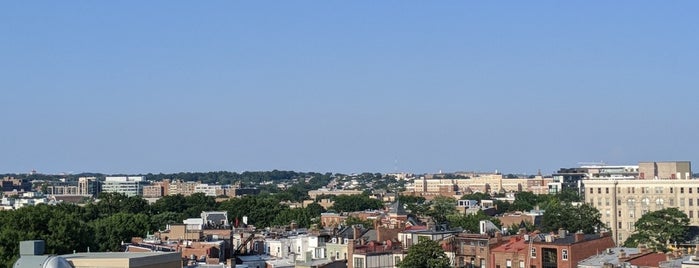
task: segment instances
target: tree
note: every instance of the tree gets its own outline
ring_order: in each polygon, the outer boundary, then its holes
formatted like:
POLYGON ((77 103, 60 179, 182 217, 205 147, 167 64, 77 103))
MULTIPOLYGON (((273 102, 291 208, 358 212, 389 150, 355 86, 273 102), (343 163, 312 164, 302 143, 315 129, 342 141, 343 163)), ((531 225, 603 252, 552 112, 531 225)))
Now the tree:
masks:
POLYGON ((559 203, 550 206, 544 213, 542 220, 542 228, 546 231, 556 231, 559 229, 564 229, 573 232, 581 231, 584 233, 593 233, 596 231, 600 231, 604 226, 600 219, 601 215, 597 209, 588 204, 584 204, 577 206, 575 206, 570 203, 559 203))
POLYGON ((450 262, 443 250, 438 242, 426 238, 420 237, 418 243, 410 247, 406 256, 398 265, 401 268, 445 268, 450 267, 450 262))
POLYGON ((335 197, 334 200, 333 209, 339 212, 348 212, 361 211, 369 209, 379 209, 383 207, 383 202, 377 199, 373 199, 366 195, 341 195, 335 197))
POLYGON ((644 244, 648 247, 660 251, 668 251, 667 244, 674 242, 682 241, 688 229, 689 219, 685 213, 676 208, 667 208, 644 214, 634 225, 635 229, 634 233, 625 241, 624 245, 627 246, 631 245, 636 246, 640 243, 644 244))
POLYGON ((464 195, 459 199, 464 200, 475 200, 479 202, 480 204, 481 200, 490 200, 491 198, 491 196, 487 194, 479 192, 475 192, 477 193, 468 194, 464 195))
POLYGON ((144 214, 135 214, 120 212, 105 218, 100 218, 89 223, 95 232, 94 239, 97 244, 97 251, 119 251, 121 246, 121 242, 130 242, 132 237, 144 237, 149 230, 151 223, 148 216, 144 214))
POLYGON ((479 211, 474 214, 465 215, 453 214, 446 217, 448 221, 452 227, 460 227, 467 231, 471 233, 480 233, 480 228, 479 224, 481 220, 488 220, 492 222, 495 226, 500 226, 500 221, 496 218, 486 215, 483 211, 479 211))
POLYGON ((430 204, 431 204, 430 210, 427 213, 427 215, 431 216, 437 224, 443 223, 447 221, 447 216, 451 215, 456 213, 456 200, 450 197, 438 196, 433 199, 430 204))
POLYGON ((512 208, 513 210, 522 211, 528 211, 534 208, 534 206, 538 204, 538 196, 530 192, 520 192, 515 195, 515 200, 512 204, 512 208))

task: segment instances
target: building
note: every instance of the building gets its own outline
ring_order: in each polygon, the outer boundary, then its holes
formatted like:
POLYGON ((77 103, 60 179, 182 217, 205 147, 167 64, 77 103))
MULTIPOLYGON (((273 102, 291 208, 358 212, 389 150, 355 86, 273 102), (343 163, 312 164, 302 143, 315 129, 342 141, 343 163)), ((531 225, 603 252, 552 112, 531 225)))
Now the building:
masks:
POLYGON ((31 186, 32 186, 31 182, 30 182, 25 179, 19 179, 11 177, 4 177, 0 183, 1 188, 2 186, 2 191, 6 193, 17 192, 26 192, 31 191, 31 186))
POLYGON ((203 193, 207 196, 210 196, 215 197, 220 195, 224 195, 224 193, 223 189, 221 185, 214 185, 204 184, 198 183, 200 184, 196 184, 194 189, 194 193, 203 193))
POLYGON ((55 256, 49 255, 45 255, 45 242, 42 240, 20 241, 20 257, 15 263, 13 267, 18 268, 40 267, 51 268, 85 268, 94 267, 117 268, 178 268, 182 267, 182 262, 180 253, 150 252, 139 253, 117 252, 79 253, 55 256))
POLYGON ((123 194, 127 196, 141 196, 143 193, 143 185, 144 183, 143 176, 109 176, 111 177, 106 177, 102 187, 102 192, 114 193, 118 193, 123 194))
POLYGON ((164 194, 164 189, 161 185, 157 184, 153 184, 155 185, 147 185, 142 187, 143 189, 143 197, 146 198, 159 198, 163 196, 164 194))
POLYGON ((100 181, 95 177, 79 177, 78 180, 78 194, 80 195, 89 196, 97 197, 101 191, 102 186, 100 181))
POLYGON ((586 194, 585 201, 599 210, 601 214, 601 220, 611 229, 617 245, 621 244, 633 233, 636 220, 646 213, 674 206, 688 215, 690 221, 690 225, 699 226, 699 180, 662 179, 654 180, 643 180, 627 179, 625 180, 589 180, 585 181, 586 194))
POLYGON ((638 168, 639 166, 638 175, 639 179, 677 179, 684 180, 692 178, 691 165, 690 161, 669 161, 667 162, 640 162, 638 168))
POLYGON ((502 242, 500 234, 498 232, 496 236, 491 236, 487 234, 472 234, 460 233, 455 236, 454 239, 450 239, 448 249, 444 251, 452 261, 452 264, 456 267, 487 268, 487 266, 490 254, 490 249, 502 242))
POLYGON ((492 249, 490 256, 490 267, 495 268, 519 267, 544 268, 572 268, 577 266, 578 262, 614 246, 614 242, 609 234, 584 234, 580 233, 570 234, 561 229, 558 234, 526 234, 512 237, 506 242, 492 249))
POLYGON ((179 181, 173 181, 168 183, 168 186, 167 195, 177 195, 179 194, 184 196, 188 196, 194 193, 195 188, 197 184, 196 182, 185 182, 181 180, 177 180, 179 181))
POLYGON ((342 195, 358 195, 362 194, 363 191, 359 190, 351 190, 335 189, 319 188, 321 189, 308 191, 309 198, 315 200, 318 196, 329 195, 333 195, 337 196, 342 195))

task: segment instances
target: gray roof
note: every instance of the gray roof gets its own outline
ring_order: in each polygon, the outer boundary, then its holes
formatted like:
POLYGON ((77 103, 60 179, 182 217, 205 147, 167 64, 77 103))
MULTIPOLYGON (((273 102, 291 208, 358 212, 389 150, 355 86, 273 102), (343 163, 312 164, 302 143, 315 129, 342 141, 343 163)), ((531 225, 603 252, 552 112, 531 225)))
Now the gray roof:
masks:
POLYGON ((399 201, 393 202, 389 208, 389 212, 390 214, 403 215, 408 215, 403 205, 402 205, 399 201))
POLYGON ((602 267, 606 263, 616 265, 620 264, 619 260, 619 256, 622 250, 626 253, 627 256, 632 254, 636 254, 640 252, 637 248, 621 248, 617 247, 611 249, 611 253, 606 252, 601 252, 588 258, 583 260, 578 263, 578 267, 583 268, 587 268, 602 267))

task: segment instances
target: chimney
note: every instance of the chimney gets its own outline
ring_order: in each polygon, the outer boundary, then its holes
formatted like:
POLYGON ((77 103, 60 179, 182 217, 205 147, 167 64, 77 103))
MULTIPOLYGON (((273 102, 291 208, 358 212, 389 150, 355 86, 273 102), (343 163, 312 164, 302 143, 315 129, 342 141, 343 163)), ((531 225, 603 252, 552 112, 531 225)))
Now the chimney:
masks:
POLYGON ((353 231, 353 239, 355 240, 359 240, 360 236, 361 236, 361 232, 360 227, 359 229, 357 225, 353 225, 352 227, 353 231))
POLYGON ((575 233, 575 238, 574 240, 576 243, 584 240, 584 234, 580 232, 576 232, 578 233, 575 233))
POLYGON ((502 233, 500 232, 495 232, 495 237, 497 240, 498 241, 502 240, 502 233))
POLYGON ((561 228, 560 227, 558 231, 559 235, 559 238, 562 239, 566 238, 566 230, 565 230, 561 228))
POLYGON ((619 259, 621 260, 625 258, 626 258, 626 253, 624 249, 620 249, 619 254, 619 259))

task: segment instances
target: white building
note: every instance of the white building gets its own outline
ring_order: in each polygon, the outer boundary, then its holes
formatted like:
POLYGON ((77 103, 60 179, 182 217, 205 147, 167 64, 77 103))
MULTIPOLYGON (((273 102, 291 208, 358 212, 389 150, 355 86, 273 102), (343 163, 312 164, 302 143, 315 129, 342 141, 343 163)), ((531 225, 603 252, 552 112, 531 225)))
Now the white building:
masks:
POLYGON ((129 196, 138 196, 142 195, 143 191, 143 186, 144 180, 143 176, 111 176, 105 178, 105 181, 102 186, 102 191, 105 192, 120 193, 129 196))
POLYGON ((221 185, 198 184, 197 184, 194 189, 194 193, 203 193, 207 196, 211 196, 215 197, 219 194, 216 193, 222 193, 223 189, 221 185))

